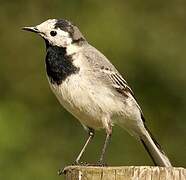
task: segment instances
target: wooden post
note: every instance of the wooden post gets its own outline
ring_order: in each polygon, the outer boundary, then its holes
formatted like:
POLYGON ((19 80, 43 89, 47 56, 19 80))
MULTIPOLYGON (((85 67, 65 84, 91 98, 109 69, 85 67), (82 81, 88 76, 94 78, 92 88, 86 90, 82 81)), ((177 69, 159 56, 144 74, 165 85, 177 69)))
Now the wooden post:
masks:
POLYGON ((163 167, 145 166, 128 166, 112 167, 108 167, 88 166, 69 166, 64 169, 65 179, 68 180, 186 180, 186 169, 185 169, 181 167, 177 167, 167 168, 163 167))

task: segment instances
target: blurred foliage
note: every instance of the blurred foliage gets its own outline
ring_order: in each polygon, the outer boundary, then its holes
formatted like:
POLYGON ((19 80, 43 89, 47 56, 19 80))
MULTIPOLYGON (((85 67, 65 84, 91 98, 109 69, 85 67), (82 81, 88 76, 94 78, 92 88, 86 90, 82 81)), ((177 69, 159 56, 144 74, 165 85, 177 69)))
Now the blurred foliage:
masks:
MULTIPOLYGON (((22 26, 36 25, 49 18, 68 18, 78 25, 89 41, 93 45, 103 52, 115 65, 127 80, 134 91, 145 115, 147 124, 163 146, 174 166, 186 166, 186 122, 185 118, 186 110, 186 22, 186 0, 158 0, 154 1, 140 0, 127 1, 123 0, 110 1, 90 0, 44 0, 30 0, 26 1, 20 0, 9 1, 1 0, 0 5, 0 38, 1 42, 0 55, 0 168, 0 179, 7 180, 59 179, 56 174, 58 168, 72 163, 82 146, 87 135, 76 119, 61 107, 50 90, 45 75, 44 59, 45 55, 45 47, 42 39, 31 34, 20 31, 22 26)), ((107 153, 107 162, 111 165, 152 165, 151 161, 141 145, 135 139, 119 128, 115 126, 111 145, 107 153)), ((94 162, 98 159, 105 135, 103 131, 99 132, 83 157, 84 161, 94 162)))

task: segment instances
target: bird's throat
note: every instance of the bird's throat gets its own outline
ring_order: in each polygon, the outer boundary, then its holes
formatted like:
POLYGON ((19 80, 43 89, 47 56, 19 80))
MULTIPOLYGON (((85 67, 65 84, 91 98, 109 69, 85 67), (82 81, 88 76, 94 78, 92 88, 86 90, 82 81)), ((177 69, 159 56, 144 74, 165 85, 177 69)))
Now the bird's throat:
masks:
POLYGON ((67 56, 66 48, 55 46, 51 46, 48 44, 46 44, 47 51, 46 60, 45 58, 46 64, 46 68, 47 74, 51 82, 51 83, 59 85, 64 81, 68 78, 67 77, 78 72, 79 70, 80 69, 75 66, 74 67, 72 56, 68 55, 67 56))

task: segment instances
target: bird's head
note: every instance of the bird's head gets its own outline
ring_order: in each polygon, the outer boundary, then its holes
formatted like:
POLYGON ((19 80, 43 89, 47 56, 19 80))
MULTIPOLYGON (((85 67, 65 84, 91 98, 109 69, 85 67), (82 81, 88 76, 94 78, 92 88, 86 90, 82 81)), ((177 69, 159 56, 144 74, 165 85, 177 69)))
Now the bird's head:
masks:
POLYGON ((81 33, 78 28, 69 21, 61 19, 60 20, 54 19, 50 19, 36 26, 32 27, 24 27, 23 30, 30 31, 39 34, 45 41, 47 45, 62 47, 66 47, 74 43, 76 43, 80 44, 86 41, 84 37, 81 33))

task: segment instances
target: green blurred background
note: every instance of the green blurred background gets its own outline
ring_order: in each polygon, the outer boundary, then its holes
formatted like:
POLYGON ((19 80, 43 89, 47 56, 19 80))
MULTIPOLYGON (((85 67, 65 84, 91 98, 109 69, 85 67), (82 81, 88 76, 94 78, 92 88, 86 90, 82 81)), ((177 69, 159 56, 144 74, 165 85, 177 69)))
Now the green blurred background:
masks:
MULTIPOLYGON (((103 52, 115 65, 130 84, 144 112, 148 126, 163 146, 174 166, 186 166, 186 50, 186 1, 182 0, 135 0, 131 1, 121 0, 112 1, 88 0, 26 0, 16 0, 12 1, 0 0, 0 39, 1 43, 0 54, 0 167, 0 180, 44 180, 64 179, 57 176, 58 169, 72 163, 82 146, 87 135, 76 119, 62 108, 50 90, 46 79, 44 62, 45 54, 45 47, 42 39, 32 34, 21 31, 22 26, 36 25, 49 18, 66 18, 78 25, 90 43, 103 52)), ((125 131, 115 126, 113 133, 112 141, 107 153, 107 164, 112 165, 152 165, 151 161, 141 145, 125 131)), ((102 131, 97 133, 93 142, 89 147, 82 160, 90 162, 97 162, 105 135, 102 131)))

